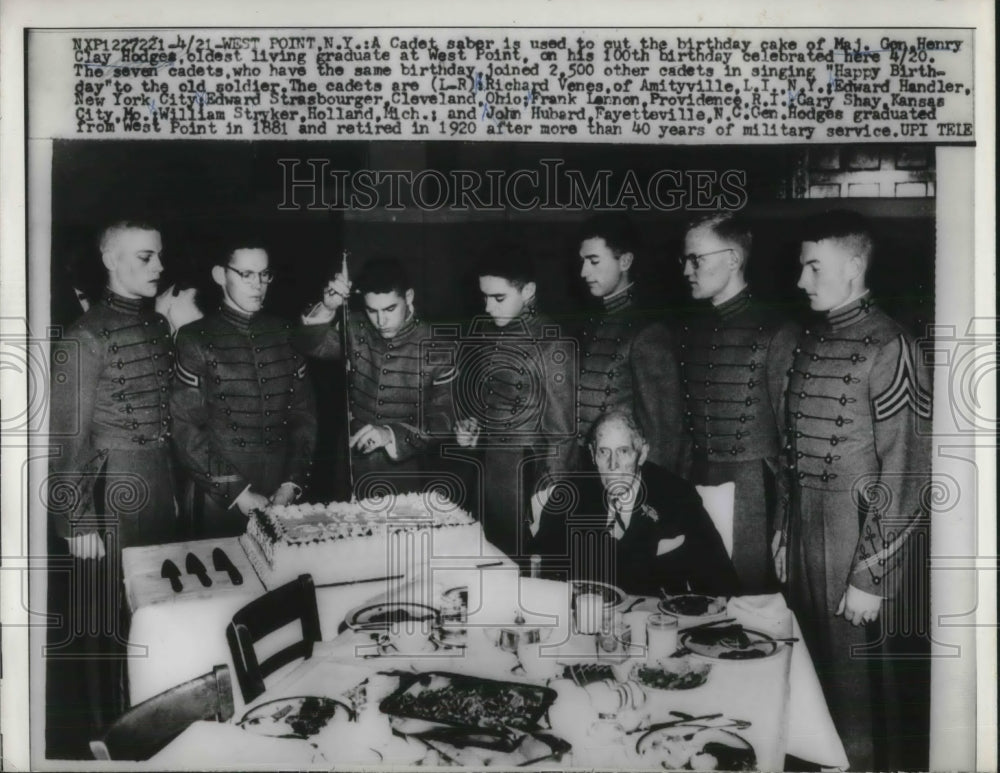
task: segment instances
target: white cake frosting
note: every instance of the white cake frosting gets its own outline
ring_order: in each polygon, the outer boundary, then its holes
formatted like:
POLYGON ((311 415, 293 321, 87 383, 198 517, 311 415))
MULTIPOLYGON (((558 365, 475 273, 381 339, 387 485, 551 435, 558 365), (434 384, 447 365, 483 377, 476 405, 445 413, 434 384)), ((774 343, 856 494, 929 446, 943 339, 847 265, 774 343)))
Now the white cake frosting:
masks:
POLYGON ((482 530, 473 518, 448 500, 433 493, 369 499, 355 503, 299 504, 271 507, 250 517, 247 531, 241 538, 245 552, 264 583, 270 590, 304 573, 311 574, 317 584, 358 580, 400 574, 410 577, 423 571, 431 557, 467 557, 480 555, 482 530))

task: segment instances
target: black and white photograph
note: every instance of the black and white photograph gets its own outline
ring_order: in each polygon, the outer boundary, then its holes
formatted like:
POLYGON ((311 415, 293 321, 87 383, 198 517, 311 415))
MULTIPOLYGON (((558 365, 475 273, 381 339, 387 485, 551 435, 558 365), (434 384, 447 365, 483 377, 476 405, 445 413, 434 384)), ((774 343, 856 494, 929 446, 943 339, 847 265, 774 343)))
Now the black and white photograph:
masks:
POLYGON ((572 30, 551 6, 538 19, 420 13, 392 3, 294 27, 272 12, 246 26, 173 11, 168 22, 37 19, 20 4, 23 115, 19 210, 5 178, 3 265, 3 559, 4 567, 2 759, 18 769, 317 769, 482 768, 807 771, 996 770, 994 470, 996 429, 993 223, 982 178, 992 175, 992 75, 979 67, 994 40, 975 2, 957 3, 954 19, 919 3, 911 26, 873 25, 861 14, 809 23, 730 22, 717 3, 705 22, 640 3, 641 23, 589 11, 572 30))

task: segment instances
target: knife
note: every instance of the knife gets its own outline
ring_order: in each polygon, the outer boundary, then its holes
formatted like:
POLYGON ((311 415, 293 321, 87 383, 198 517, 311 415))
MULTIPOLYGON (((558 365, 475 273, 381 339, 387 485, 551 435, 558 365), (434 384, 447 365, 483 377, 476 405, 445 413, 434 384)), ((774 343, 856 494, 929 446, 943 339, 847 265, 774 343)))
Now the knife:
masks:
POLYGON ((213 567, 216 571, 223 571, 227 572, 233 585, 240 585, 244 582, 242 575, 225 552, 221 548, 217 547, 212 551, 213 567))
POLYGON ((187 552, 185 566, 188 573, 196 575, 199 579, 204 587, 208 587, 212 585, 212 581, 208 576, 206 568, 199 558, 191 552, 187 552))
POLYGON ((178 593, 183 590, 183 586, 180 580, 181 572, 175 563, 168 559, 163 561, 161 569, 161 578, 169 579, 173 592, 178 593))

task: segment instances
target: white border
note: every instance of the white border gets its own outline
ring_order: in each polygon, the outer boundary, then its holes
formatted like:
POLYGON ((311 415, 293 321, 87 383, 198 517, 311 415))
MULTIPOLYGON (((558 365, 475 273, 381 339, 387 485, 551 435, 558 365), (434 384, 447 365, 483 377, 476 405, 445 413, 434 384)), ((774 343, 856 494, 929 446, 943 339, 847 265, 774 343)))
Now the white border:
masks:
MULTIPOLYGON (((0 7, 0 262, 0 317, 23 319, 25 310, 25 201, 23 32, 26 27, 221 26, 359 26, 392 22, 392 26, 563 26, 571 18, 573 26, 679 26, 702 27, 755 26, 975 26, 977 144, 974 155, 974 205, 975 241, 971 248, 938 257, 938 272, 952 271, 970 253, 975 256, 972 297, 962 299, 970 317, 995 319, 995 35, 992 4, 986 0, 929 0, 810 2, 654 2, 584 3, 510 1, 473 6, 469 3, 288 0, 282 3, 247 0, 212 2, 181 0, 163 4, 137 3, 133 0, 6 0, 0 7)), ((943 705, 935 708, 935 732, 958 741, 978 735, 974 758, 969 748, 939 743, 931 764, 936 769, 996 770, 996 530, 995 439, 979 438, 976 457, 979 473, 978 627, 968 633, 975 642, 978 680, 974 726, 963 727, 943 705)), ((0 615, 3 622, 3 692, 0 713, 5 769, 28 769, 27 641, 19 572, 0 573, 0 615)), ((2 457, 2 548, 7 570, 18 566, 8 558, 24 554, 21 480, 28 452, 5 440, 2 457)), ((957 238, 967 242, 967 233, 954 219, 967 194, 960 190, 948 195, 945 164, 953 158, 948 150, 939 155, 938 229, 956 228, 957 238)), ((23 377, 3 370, 0 381, 6 416, 26 397, 23 377)), ((32 248, 45 250, 48 234, 38 233, 32 248)), ((995 405, 982 407, 982 415, 995 415, 995 405)), ((0 334, 16 333, 5 320, 0 334)))

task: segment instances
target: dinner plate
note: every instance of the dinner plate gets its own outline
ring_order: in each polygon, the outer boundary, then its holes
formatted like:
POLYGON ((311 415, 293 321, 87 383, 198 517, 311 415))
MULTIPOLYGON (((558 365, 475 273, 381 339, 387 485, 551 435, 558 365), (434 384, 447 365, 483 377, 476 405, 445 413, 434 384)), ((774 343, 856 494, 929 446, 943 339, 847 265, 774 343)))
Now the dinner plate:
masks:
POLYGON ((299 696, 279 699, 258 705, 246 713, 237 725, 243 729, 261 736, 307 739, 319 733, 334 717, 347 721, 353 720, 355 714, 346 704, 324 697, 299 696))
POLYGON ((681 631, 679 635, 679 643, 682 648, 689 650, 692 654, 718 661, 757 660, 773 656, 779 649, 781 645, 765 633, 734 625, 716 628, 709 627, 696 630, 681 631), (705 641, 699 637, 738 628, 747 639, 739 644, 733 643, 731 639, 714 642, 705 641))
POLYGON ((622 605, 625 601, 625 595, 623 591, 615 586, 609 584, 596 581, 582 580, 573 580, 571 583, 574 597, 586 594, 596 594, 602 597, 605 607, 616 609, 622 605))
POLYGON ((636 752, 647 761, 659 763, 665 770, 719 770, 748 771, 756 769, 757 760, 752 746, 742 737, 728 730, 694 724, 680 724, 649 731, 640 737, 636 745, 636 752))
POLYGON ((344 621, 347 627, 356 631, 388 630, 391 626, 410 622, 434 625, 438 624, 439 613, 435 608, 428 605, 411 602, 385 602, 374 604, 367 604, 350 611, 344 621))
POLYGON ((680 595, 669 596, 658 603, 658 608, 661 612, 684 618, 707 618, 724 613, 727 607, 725 598, 698 594, 678 594, 680 595))

